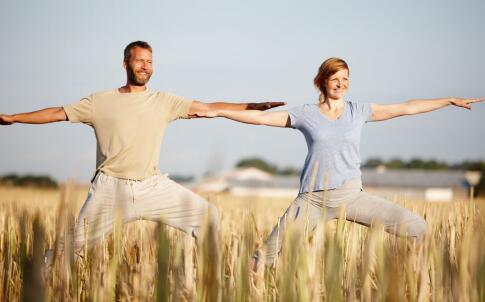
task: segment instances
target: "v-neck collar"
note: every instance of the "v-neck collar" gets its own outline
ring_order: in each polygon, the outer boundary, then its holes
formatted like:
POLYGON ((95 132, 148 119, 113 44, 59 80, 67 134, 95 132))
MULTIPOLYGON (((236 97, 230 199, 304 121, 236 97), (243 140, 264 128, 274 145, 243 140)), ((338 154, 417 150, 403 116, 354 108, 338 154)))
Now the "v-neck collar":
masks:
POLYGON ((326 120, 326 121, 331 122, 337 122, 341 120, 342 120, 344 114, 346 113, 347 109, 347 102, 345 101, 344 100, 343 109, 341 113, 337 118, 333 120, 329 118, 322 112, 321 111, 318 104, 315 106, 318 114, 326 120))

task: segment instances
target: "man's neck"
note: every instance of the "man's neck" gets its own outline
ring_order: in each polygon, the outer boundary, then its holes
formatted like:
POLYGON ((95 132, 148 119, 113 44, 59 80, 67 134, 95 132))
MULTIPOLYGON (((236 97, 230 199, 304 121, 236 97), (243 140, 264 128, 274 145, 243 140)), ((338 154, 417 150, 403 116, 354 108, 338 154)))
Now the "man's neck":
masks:
POLYGON ((146 90, 147 89, 146 85, 140 86, 136 85, 132 85, 128 83, 129 84, 127 84, 123 86, 118 89, 120 93, 125 93, 142 92, 146 90))

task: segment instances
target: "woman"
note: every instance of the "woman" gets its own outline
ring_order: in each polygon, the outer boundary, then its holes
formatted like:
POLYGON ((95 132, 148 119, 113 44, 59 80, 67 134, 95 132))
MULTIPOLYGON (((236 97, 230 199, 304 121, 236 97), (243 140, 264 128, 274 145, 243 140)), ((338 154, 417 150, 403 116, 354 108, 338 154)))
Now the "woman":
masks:
MULTIPOLYGON (((223 117, 244 123, 280 127, 290 127, 300 130, 305 137, 308 147, 308 153, 301 176, 299 194, 280 219, 265 243, 266 264, 270 265, 274 262, 280 249, 285 223, 289 219, 301 224, 308 224, 308 229, 314 229, 323 216, 326 221, 339 217, 339 207, 344 206, 346 219, 368 226, 378 222, 382 224, 387 232, 397 235, 421 240, 426 233, 427 225, 422 217, 394 203, 379 197, 368 194, 362 190, 359 148, 362 125, 369 121, 382 121, 401 116, 427 112, 453 105, 470 109, 470 104, 484 99, 463 99, 453 98, 426 100, 412 100, 404 103, 384 105, 380 104, 360 103, 344 100, 345 95, 349 87, 349 68, 345 61, 339 58, 330 58, 323 62, 314 80, 314 84, 320 92, 319 103, 299 106, 286 111, 274 112, 217 110, 204 113, 196 113, 193 117, 223 117)), ((256 252, 256 263, 259 254, 256 252)))

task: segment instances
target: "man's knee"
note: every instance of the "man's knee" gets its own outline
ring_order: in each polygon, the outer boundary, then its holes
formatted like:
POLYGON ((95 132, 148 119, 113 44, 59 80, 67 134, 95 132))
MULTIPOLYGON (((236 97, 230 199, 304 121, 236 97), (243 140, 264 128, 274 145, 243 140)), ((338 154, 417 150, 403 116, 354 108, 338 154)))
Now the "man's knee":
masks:
POLYGON ((213 228, 211 229, 217 232, 219 230, 220 222, 219 212, 218 208, 214 205, 210 203, 207 203, 207 211, 204 219, 201 220, 199 226, 195 227, 190 231, 186 231, 189 233, 195 238, 197 239, 199 237, 201 229, 202 226, 213 228), (205 223, 204 221, 205 218, 205 223))
POLYGON ((208 206, 208 212, 209 224, 211 224, 214 228, 218 229, 220 224, 220 216, 218 208, 213 204, 209 203, 208 206))

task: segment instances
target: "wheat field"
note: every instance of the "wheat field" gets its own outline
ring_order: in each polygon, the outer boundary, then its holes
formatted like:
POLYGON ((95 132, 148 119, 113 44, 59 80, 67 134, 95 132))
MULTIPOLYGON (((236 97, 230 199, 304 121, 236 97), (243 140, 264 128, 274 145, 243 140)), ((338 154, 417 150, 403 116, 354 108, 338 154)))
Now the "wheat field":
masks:
POLYGON ((122 226, 116 223, 112 233, 87 253, 85 258, 76 261, 69 252, 57 256, 51 270, 45 270, 42 264, 44 251, 55 244, 68 230, 85 198, 88 188, 70 184, 57 190, 33 189, 6 187, 0 188, 0 264, 1 270, 0 301, 278 301, 485 301, 485 201, 481 200, 443 203, 428 203, 395 198, 395 201, 423 215, 429 225, 429 234, 420 245, 388 234, 378 227, 368 228, 341 219, 319 226, 314 233, 290 225, 286 230, 281 255, 275 266, 252 271, 249 264, 252 253, 263 241, 291 201, 287 199, 240 198, 224 194, 205 196, 209 201, 217 205, 221 213, 221 230, 216 234, 210 226, 206 227, 198 242, 181 232, 153 222, 138 221, 122 226))

